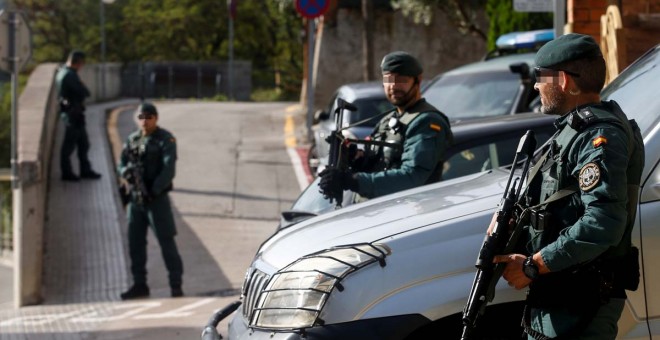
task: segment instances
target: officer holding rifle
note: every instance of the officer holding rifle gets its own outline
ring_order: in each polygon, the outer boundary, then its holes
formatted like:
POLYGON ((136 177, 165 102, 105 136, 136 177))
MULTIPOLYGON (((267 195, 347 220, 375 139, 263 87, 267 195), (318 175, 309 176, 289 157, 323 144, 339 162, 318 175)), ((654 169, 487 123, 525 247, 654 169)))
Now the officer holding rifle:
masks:
POLYGON ((158 113, 155 106, 149 103, 142 103, 137 111, 140 128, 129 136, 122 152, 118 171, 120 176, 130 184, 130 190, 127 209, 129 250, 133 283, 129 290, 121 294, 121 299, 125 300, 146 297, 150 295, 147 279, 146 263, 147 259, 147 231, 149 227, 153 230, 159 243, 165 264, 169 273, 169 281, 172 297, 183 297, 182 284, 183 264, 175 242, 176 228, 168 195, 172 187, 172 181, 175 175, 175 165, 177 158, 175 139, 171 133, 157 125, 158 113))
POLYGON ((396 108, 385 114, 371 135, 370 140, 383 143, 368 145, 364 151, 355 153, 350 158, 350 170, 330 166, 320 173, 321 180, 319 184, 322 193, 329 198, 338 196, 345 190, 351 190, 366 198, 372 198, 423 185, 440 180, 445 152, 452 139, 452 135, 447 117, 421 97, 422 67, 416 58, 406 52, 398 51, 387 55, 382 59, 383 88, 388 99, 396 108))
POLYGON ((598 44, 589 35, 567 34, 548 43, 539 50, 535 58, 536 88, 540 93, 543 113, 558 116, 556 123, 558 131, 528 174, 529 185, 524 193, 523 208, 529 209, 529 220, 525 221, 520 253, 495 256, 494 262, 506 264, 503 276, 516 290, 529 287, 524 318, 524 327, 530 339, 614 339, 617 334, 617 322, 622 313, 626 296, 625 290, 636 290, 639 278, 637 249, 631 246, 631 232, 636 211, 638 192, 644 160, 644 147, 639 129, 634 121, 629 121, 615 101, 601 101, 599 94, 605 79, 605 63, 598 44))

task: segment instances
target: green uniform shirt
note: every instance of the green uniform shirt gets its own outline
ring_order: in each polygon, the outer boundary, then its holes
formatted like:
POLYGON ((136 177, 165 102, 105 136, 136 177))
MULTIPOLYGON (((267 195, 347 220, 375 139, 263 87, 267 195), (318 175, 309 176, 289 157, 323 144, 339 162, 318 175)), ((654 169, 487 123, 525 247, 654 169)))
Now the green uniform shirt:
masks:
MULTIPOLYGON (((564 199, 550 204, 547 209, 552 215, 551 230, 537 231, 530 227, 531 240, 528 246, 531 254, 539 251, 547 267, 553 272, 559 271, 589 262, 611 248, 630 247, 630 232, 627 228, 628 208, 628 184, 639 184, 639 179, 643 165, 643 156, 640 164, 629 164, 633 150, 629 150, 629 142, 636 155, 644 151, 640 136, 635 138, 633 144, 622 127, 610 122, 596 122, 579 131, 573 142, 565 147, 564 154, 559 150, 554 150, 541 168, 542 181, 540 197, 541 202, 557 190, 571 186, 579 188, 578 192, 564 199), (637 177, 636 183, 629 183, 629 178, 637 177), (628 171, 636 173, 630 177, 628 171)), ((559 129, 567 128, 569 114, 558 119, 556 123, 559 129)), ((607 111, 607 105, 591 106, 591 110, 607 111)))
MULTIPOLYGON (((359 187, 358 194, 364 197, 372 198, 427 184, 428 180, 438 165, 443 159, 451 137, 450 125, 438 112, 421 112, 407 127, 404 133, 403 149, 400 167, 372 173, 366 173, 362 172, 355 174, 359 187)), ((419 105, 429 105, 422 99, 410 108, 408 112, 404 112, 401 116, 418 112, 414 108, 419 105)))
POLYGON ((63 66, 58 69, 56 77, 56 85, 58 93, 58 97, 67 99, 71 105, 80 105, 84 103, 85 98, 89 97, 90 93, 86 86, 82 83, 76 70, 67 66, 63 66))
MULTIPOLYGON (((151 134, 143 137, 140 130, 134 132, 128 137, 124 147, 125 151, 134 148, 138 148, 142 167, 142 178, 151 194, 155 196, 165 193, 171 189, 173 179, 175 176, 175 164, 177 159, 176 144, 174 136, 166 130, 159 127, 151 134)), ((122 153, 118 170, 122 176, 129 166, 129 158, 127 152, 122 153)))

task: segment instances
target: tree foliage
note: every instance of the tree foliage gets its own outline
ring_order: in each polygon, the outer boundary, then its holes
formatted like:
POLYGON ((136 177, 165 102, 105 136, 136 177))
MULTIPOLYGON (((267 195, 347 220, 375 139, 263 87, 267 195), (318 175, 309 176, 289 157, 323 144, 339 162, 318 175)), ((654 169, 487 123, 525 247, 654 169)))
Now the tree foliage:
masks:
POLYGON ((553 18, 552 13, 531 13, 515 12, 513 9, 513 4, 511 0, 488 0, 486 7, 486 12, 490 21, 489 32, 487 44, 489 50, 494 50, 496 39, 503 34, 516 31, 524 31, 549 28, 553 28, 553 18))
POLYGON ((484 6, 487 0, 391 0, 392 7, 395 9, 400 9, 404 15, 411 16, 416 23, 422 23, 429 25, 433 19, 434 9, 438 9, 447 15, 448 19, 456 26, 459 31, 465 34, 471 34, 486 40, 487 36, 477 21, 477 14, 484 6))
POLYGON ((529 13, 513 12, 513 0, 391 0, 393 8, 401 9, 404 15, 412 17, 415 22, 429 24, 433 19, 434 9, 438 9, 448 15, 449 20, 463 33, 469 33, 480 37, 487 41, 489 50, 494 49, 496 39, 503 34, 515 31, 523 31, 546 28, 552 28, 552 13, 529 13), (477 13, 484 10, 489 20, 489 26, 486 34, 476 21, 477 13))
MULTIPOLYGON (((117 0, 112 4, 105 4, 106 60, 126 63, 133 61, 215 61, 227 59, 229 46, 229 13, 226 0, 117 0)), ((298 90, 302 66, 302 44, 301 40, 302 20, 297 16, 292 0, 237 0, 237 8, 234 23, 234 58, 252 61, 253 79, 256 86, 274 86, 276 74, 282 74, 283 87, 298 90)), ((101 33, 100 18, 101 0, 13 0, 15 6, 26 14, 33 30, 34 61, 38 63, 47 61, 62 62, 72 48, 80 49, 87 52, 89 62, 101 60, 101 33)))

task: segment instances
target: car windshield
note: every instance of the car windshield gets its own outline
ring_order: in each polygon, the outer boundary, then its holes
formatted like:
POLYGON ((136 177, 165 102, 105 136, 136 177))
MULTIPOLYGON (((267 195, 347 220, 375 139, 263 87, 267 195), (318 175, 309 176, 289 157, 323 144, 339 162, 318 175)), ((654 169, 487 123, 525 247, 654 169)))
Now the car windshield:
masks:
POLYGON ((520 76, 508 71, 501 71, 485 72, 466 74, 444 75, 427 87, 423 95, 429 103, 444 113, 453 121, 464 119, 492 116, 505 115, 510 113, 520 85, 520 76))
POLYGON ((660 45, 636 61, 635 65, 625 70, 616 78, 602 91, 601 96, 603 100, 615 100, 622 108, 630 120, 634 119, 639 125, 642 135, 647 135, 651 129, 655 126, 660 110, 660 100, 658 100, 657 89, 658 78, 660 78, 660 45), (642 98, 646 100, 639 100, 642 98))

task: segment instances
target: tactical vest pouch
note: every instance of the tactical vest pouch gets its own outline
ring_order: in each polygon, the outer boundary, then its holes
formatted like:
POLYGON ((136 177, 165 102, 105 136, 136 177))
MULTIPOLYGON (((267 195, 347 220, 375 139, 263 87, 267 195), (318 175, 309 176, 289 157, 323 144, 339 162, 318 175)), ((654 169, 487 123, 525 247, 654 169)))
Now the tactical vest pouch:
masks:
POLYGON ((544 209, 539 208, 530 209, 530 224, 533 229, 539 232, 543 231, 551 225, 552 213, 544 209))

